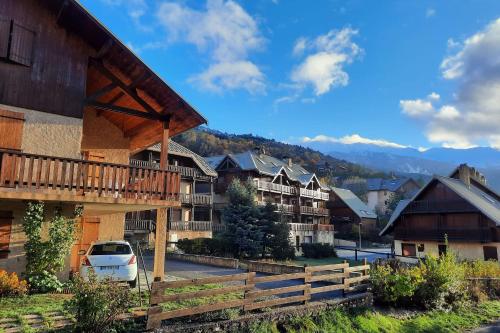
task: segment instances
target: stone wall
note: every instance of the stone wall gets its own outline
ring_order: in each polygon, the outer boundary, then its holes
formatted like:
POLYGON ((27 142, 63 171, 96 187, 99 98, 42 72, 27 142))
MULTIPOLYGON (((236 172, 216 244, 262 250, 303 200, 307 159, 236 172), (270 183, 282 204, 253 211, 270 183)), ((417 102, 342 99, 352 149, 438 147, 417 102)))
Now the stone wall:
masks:
POLYGON ((305 271, 304 266, 280 264, 276 263, 271 263, 259 261, 242 261, 243 264, 247 265, 247 269, 252 272, 259 272, 273 274, 282 274, 297 273, 301 273, 305 271))
POLYGON ((210 256, 197 255, 189 254, 171 253, 167 253, 167 258, 169 259, 192 262, 200 264, 215 266, 231 268, 236 269, 239 263, 238 259, 227 258, 210 256))

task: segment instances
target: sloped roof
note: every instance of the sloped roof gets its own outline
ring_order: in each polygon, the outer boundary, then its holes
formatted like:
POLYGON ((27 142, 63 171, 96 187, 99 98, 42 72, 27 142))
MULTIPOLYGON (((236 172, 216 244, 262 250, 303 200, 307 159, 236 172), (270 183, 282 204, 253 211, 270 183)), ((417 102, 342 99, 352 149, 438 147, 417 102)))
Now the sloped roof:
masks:
MULTIPOLYGON (((306 186, 314 178, 318 179, 315 174, 308 171, 298 164, 294 163, 290 165, 285 161, 276 158, 265 154, 259 154, 253 151, 245 151, 244 153, 221 155, 209 157, 205 157, 207 163, 216 170, 223 160, 227 157, 236 163, 239 167, 241 169, 245 171, 255 171, 261 174, 272 176, 276 176, 283 170, 291 180, 300 182, 302 185, 306 186)), ((321 184, 322 187, 325 187, 321 184)))
POLYGON ((361 218, 371 218, 376 219, 377 217, 376 213, 371 209, 351 191, 347 189, 343 189, 334 187, 330 187, 330 190, 336 194, 355 214, 361 218))
MULTIPOLYGON (((197 166, 201 169, 204 174, 208 176, 217 177, 217 173, 204 158, 195 153, 183 146, 172 140, 169 140, 168 154, 171 155, 183 156, 184 157, 191 158, 197 166)), ((161 152, 161 143, 157 143, 146 150, 161 152)))
POLYGON ((493 221, 498 228, 500 225, 500 201, 493 197, 474 185, 467 186, 464 182, 458 179, 440 176, 434 176, 432 180, 425 185, 422 189, 409 200, 403 200, 399 203, 391 217, 390 221, 380 233, 381 236, 388 232, 388 231, 399 217, 408 204, 416 199, 419 195, 421 193, 434 182, 440 182, 455 193, 475 207, 482 213, 493 221), (402 203, 403 201, 407 201, 406 204, 402 203))
POLYGON ((397 191, 398 189, 408 182, 412 180, 411 178, 384 179, 380 178, 371 178, 367 179, 367 190, 370 191, 378 191, 385 190, 393 192, 397 191))

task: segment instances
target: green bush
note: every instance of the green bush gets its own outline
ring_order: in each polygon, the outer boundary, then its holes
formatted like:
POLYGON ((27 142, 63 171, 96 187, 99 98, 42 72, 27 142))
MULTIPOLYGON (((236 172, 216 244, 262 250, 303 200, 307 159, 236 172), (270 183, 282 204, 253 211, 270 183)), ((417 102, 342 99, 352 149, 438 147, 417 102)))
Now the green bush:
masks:
POLYGON ((385 264, 387 265, 375 265, 370 272, 370 279, 371 279, 374 297, 377 303, 388 305, 406 306, 411 304, 411 301, 416 289, 422 281, 422 277, 420 273, 420 269, 417 267, 410 268, 391 265, 385 264))
POLYGON ((202 255, 221 256, 226 256, 228 251, 226 242, 224 240, 217 238, 198 238, 194 239, 186 239, 178 240, 177 244, 177 248, 185 253, 190 254, 202 255))
POLYGON ((335 252, 334 246, 326 243, 304 243, 301 245, 304 257, 309 258, 315 258, 315 259, 331 257, 337 257, 336 250, 335 252))
POLYGON ((67 302, 67 309, 76 318, 76 331, 85 333, 90 332, 96 333, 115 332, 120 325, 117 321, 119 315, 126 312, 133 304, 133 296, 128 287, 122 286, 116 282, 109 280, 99 281, 94 273, 90 271, 88 280, 85 280, 78 276, 73 281, 72 286, 73 298, 67 302))
POLYGON ((500 280, 489 279, 492 278, 500 278, 500 264, 496 261, 487 261, 477 260, 470 262, 465 262, 465 275, 468 280, 468 288, 472 298, 476 301, 481 301, 489 298, 492 299, 500 299, 500 280))

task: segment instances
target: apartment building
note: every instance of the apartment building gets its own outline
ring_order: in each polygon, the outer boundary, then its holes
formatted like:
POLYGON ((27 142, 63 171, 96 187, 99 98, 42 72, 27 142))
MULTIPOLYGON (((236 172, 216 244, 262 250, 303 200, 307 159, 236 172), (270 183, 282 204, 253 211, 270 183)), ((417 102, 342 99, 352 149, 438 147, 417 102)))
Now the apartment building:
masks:
POLYGON ((28 201, 44 201, 49 217, 57 206, 64 212, 72 212, 76 205, 83 205, 83 216, 77 220, 77 237, 64 276, 80 267, 80 251, 86 250, 92 241, 122 239, 124 232, 124 216, 128 212, 155 208, 157 215, 154 267, 154 279, 163 279, 167 216, 169 208, 180 207, 181 173, 175 168, 170 168, 166 163, 169 138, 207 121, 119 40, 75 0, 1 0, 0 5, 0 268, 22 274, 26 264, 24 246, 26 238, 21 225, 28 201), (159 142, 163 142, 160 167, 155 169, 129 164, 130 156, 159 142))
MULTIPOLYGON (((183 146, 171 140, 168 147, 168 165, 172 170, 176 170, 181 174, 180 191, 180 198, 181 206, 169 208, 167 234, 167 241, 173 244, 180 239, 208 238, 212 237, 213 195, 213 185, 217 175, 214 169, 200 156, 183 146)), ((143 243, 147 243, 150 247, 154 247, 154 236, 156 225, 156 211, 151 210, 127 213, 125 227, 125 237, 133 242, 139 241, 143 243)), ((160 165, 161 144, 156 144, 143 151, 133 155, 130 160, 130 165, 158 169, 160 165)))
POLYGON ((301 243, 313 243, 317 242, 333 244, 334 238, 333 225, 330 224, 329 213, 326 204, 329 199, 329 189, 320 182, 315 174, 306 170, 301 166, 293 162, 291 158, 279 159, 266 154, 264 148, 260 148, 236 154, 230 154, 205 158, 207 162, 217 171, 218 175, 214 190, 214 231, 222 230, 221 212, 229 200, 225 193, 232 180, 236 178, 245 181, 250 178, 254 182, 257 192, 255 199, 258 204, 264 205, 268 202, 275 204, 282 219, 288 222, 291 228, 290 239, 299 253, 301 243))

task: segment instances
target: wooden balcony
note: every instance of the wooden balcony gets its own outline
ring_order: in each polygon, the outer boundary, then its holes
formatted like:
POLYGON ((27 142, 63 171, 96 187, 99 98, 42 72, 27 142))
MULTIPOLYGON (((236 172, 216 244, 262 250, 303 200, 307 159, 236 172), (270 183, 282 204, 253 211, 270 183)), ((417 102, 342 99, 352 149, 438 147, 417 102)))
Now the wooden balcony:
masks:
POLYGON ((297 193, 296 188, 294 187, 274 183, 260 180, 255 180, 254 183, 258 190, 269 191, 269 192, 278 193, 288 194, 292 195, 297 193))
POLYGON ((445 234, 448 241, 473 242, 491 242, 496 241, 496 236, 489 228, 462 228, 460 229, 454 228, 419 229, 415 228, 409 229, 395 228, 394 238, 401 240, 432 241, 445 242, 445 234))
POLYGON ((478 209, 469 203, 465 201, 433 201, 423 200, 421 201, 414 201, 410 202, 406 208, 404 209, 403 214, 435 213, 461 213, 478 212, 478 209))
POLYGON ((208 206, 212 205, 213 197, 209 194, 189 194, 181 193, 180 195, 180 199, 181 203, 185 204, 196 205, 204 205, 208 206))
POLYGON ((212 231, 215 233, 220 233, 225 232, 226 228, 227 227, 223 224, 219 223, 212 223, 212 231))
MULTIPOLYGON (((296 206, 292 205, 276 203, 272 203, 276 208, 275 212, 286 214, 295 214, 297 211, 296 206)), ((258 205, 263 206, 265 206, 267 203, 268 202, 258 201, 258 205)))
POLYGON ((56 157, 23 153, 14 151, 0 150, 0 198, 11 199, 71 202, 89 204, 114 204, 110 209, 119 211, 128 209, 116 205, 136 205, 134 210, 176 206, 180 205, 179 201, 180 183, 180 175, 178 171, 164 170, 102 162, 56 157))
POLYGON ((329 210, 325 208, 319 208, 307 206, 300 206, 300 213, 302 214, 309 215, 313 215, 328 216, 329 214, 329 210))
POLYGON ((321 190, 312 190, 308 189, 300 188, 300 195, 306 197, 312 198, 314 199, 325 200, 325 201, 329 200, 329 193, 320 191, 321 190))
POLYGON ((330 224, 314 224, 314 230, 317 231, 333 232, 334 230, 334 226, 330 224))
POLYGON ((314 231, 314 224, 300 223, 290 223, 290 230, 294 232, 301 231, 314 231))
MULTIPOLYGON (((200 180, 210 181, 211 177, 204 174, 199 170, 195 168, 190 168, 190 167, 170 165, 168 170, 176 171, 180 173, 182 177, 187 178, 194 178, 200 180)), ((130 164, 133 166, 143 167, 147 168, 158 169, 160 168, 159 163, 151 161, 146 161, 134 159, 130 159, 130 164)))
POLYGON ((168 230, 177 231, 212 231, 212 222, 210 221, 169 221, 168 224, 168 230))
POLYGON ((152 220, 145 220, 141 219, 137 220, 131 219, 126 219, 125 222, 125 231, 138 232, 153 232, 155 229, 156 225, 156 221, 152 220))

